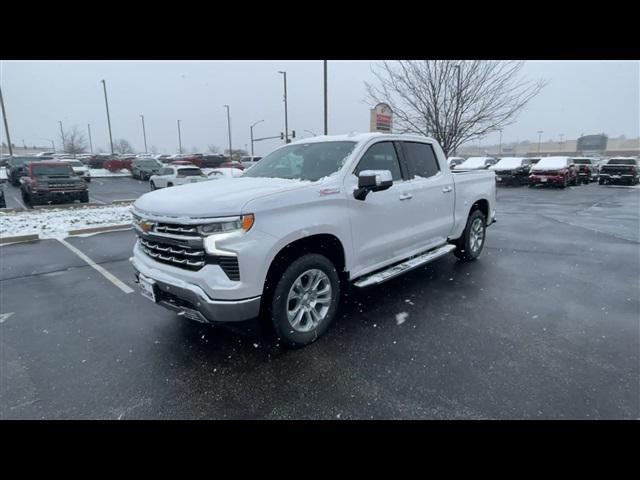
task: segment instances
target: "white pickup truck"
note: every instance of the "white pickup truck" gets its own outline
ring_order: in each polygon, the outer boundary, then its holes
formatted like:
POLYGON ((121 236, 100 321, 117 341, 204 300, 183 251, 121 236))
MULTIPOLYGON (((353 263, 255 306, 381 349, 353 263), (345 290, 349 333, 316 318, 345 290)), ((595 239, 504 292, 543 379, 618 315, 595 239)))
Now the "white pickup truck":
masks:
POLYGON ((181 186, 142 195, 133 205, 134 225, 138 237, 131 260, 143 296, 190 319, 206 323, 242 321, 261 316, 271 322, 283 344, 296 348, 311 343, 327 330, 338 309, 340 295, 351 285, 361 288, 381 283, 451 252, 463 260, 476 260, 484 246, 486 226, 495 221, 495 173, 488 171, 451 172, 443 152, 435 140, 418 136, 373 133, 319 137, 294 142, 273 151, 240 177, 181 186))

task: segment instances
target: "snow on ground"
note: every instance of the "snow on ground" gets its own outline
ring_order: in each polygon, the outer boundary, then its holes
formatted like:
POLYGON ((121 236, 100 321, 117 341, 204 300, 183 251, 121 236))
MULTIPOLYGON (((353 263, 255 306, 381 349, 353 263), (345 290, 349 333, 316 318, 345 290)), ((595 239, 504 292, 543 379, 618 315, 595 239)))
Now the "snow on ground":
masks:
POLYGON ((396 319, 397 325, 399 325, 405 322, 409 314, 406 312, 401 312, 395 315, 396 319))
POLYGON ((60 209, 36 210, 0 215, 0 237, 35 234, 39 234, 41 238, 64 238, 68 236, 67 231, 104 226, 130 224, 132 219, 129 205, 116 206, 85 207, 60 209))
POLYGON ((111 172, 106 169, 98 169, 90 168, 90 175, 92 178, 111 177, 122 177, 131 176, 131 172, 125 169, 123 169, 118 172, 111 172))

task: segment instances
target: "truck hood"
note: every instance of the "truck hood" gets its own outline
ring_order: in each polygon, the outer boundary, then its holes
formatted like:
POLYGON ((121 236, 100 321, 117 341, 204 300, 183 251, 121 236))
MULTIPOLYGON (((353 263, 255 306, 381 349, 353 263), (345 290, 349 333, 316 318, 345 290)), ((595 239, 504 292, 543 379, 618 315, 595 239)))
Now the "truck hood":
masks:
POLYGON ((248 201, 253 200, 276 193, 282 193, 308 187, 312 184, 306 181, 269 178, 259 178, 240 177, 236 178, 225 178, 166 188, 142 195, 134 204, 134 208, 141 213, 164 217, 185 217, 189 218, 202 217, 211 217, 237 215, 243 213, 242 208, 248 201))

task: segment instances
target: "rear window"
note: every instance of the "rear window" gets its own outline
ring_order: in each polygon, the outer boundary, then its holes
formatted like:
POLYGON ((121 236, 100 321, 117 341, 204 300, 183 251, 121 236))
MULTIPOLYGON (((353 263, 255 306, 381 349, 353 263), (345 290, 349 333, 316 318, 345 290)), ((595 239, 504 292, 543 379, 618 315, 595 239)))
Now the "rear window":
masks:
POLYGON ((582 164, 589 165, 592 163, 591 160, 587 159, 574 159, 574 163, 577 164, 582 164))
POLYGON ((32 164, 31 169, 32 173, 37 176, 52 176, 61 175, 65 176, 74 174, 70 165, 66 164, 57 165, 45 164, 32 164))
POLYGON ((439 172, 439 166, 434 152, 430 144, 414 142, 402 142, 403 148, 406 155, 408 164, 411 174, 417 177, 427 178, 436 174, 439 172))
POLYGON ((182 177, 191 176, 198 176, 203 175, 202 171, 198 168, 180 168, 182 169, 178 169, 178 171, 177 175, 182 177))
POLYGON ((608 161, 608 164, 623 165, 636 165, 636 160, 630 159, 612 159, 608 161))

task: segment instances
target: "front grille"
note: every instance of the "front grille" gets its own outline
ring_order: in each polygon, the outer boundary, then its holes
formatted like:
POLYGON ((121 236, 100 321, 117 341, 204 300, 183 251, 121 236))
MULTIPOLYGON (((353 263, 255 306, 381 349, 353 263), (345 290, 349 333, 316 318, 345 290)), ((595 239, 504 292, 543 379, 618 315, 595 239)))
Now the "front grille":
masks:
POLYGON ((501 171, 496 171, 496 174, 499 175, 512 175, 514 172, 511 170, 499 170, 501 171))
POLYGON ((202 249, 182 247, 141 238, 140 242, 142 250, 149 256, 155 260, 164 263, 178 267, 193 270, 200 270, 205 264, 206 252, 202 249))
POLYGON ((179 225, 164 223, 157 223, 155 226, 154 231, 161 233, 167 233, 177 235, 181 235, 194 236, 198 235, 197 226, 191 226, 179 225))
POLYGON ((221 256, 217 258, 217 263, 229 278, 230 280, 239 281, 240 277, 239 267, 237 257, 229 257, 221 256))
POLYGON ((558 171, 532 171, 534 172, 530 172, 535 175, 550 176, 556 176, 563 175, 558 171))
POLYGON ((58 183, 54 184, 49 184, 48 187, 50 189, 65 189, 77 187, 79 185, 76 183, 58 183))

